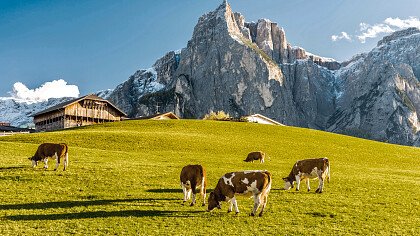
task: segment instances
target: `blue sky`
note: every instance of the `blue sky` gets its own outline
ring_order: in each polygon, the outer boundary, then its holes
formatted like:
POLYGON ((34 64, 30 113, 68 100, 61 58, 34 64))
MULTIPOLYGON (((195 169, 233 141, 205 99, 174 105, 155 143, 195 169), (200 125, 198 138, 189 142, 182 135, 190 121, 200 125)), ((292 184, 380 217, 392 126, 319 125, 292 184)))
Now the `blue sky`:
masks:
MULTIPOLYGON (((63 79, 69 84, 78 86, 81 95, 109 88, 113 88, 124 81, 138 69, 150 67, 156 60, 167 52, 185 47, 200 16, 216 8, 223 0, 122 0, 72 1, 50 0, 37 1, 1 0, 0 7, 0 97, 9 95, 14 83, 21 82, 30 89, 34 89, 49 81, 63 79)), ((311 53, 344 61, 357 53, 369 51, 389 28, 394 30, 408 22, 415 24, 420 16, 420 0, 293 0, 229 0, 232 9, 242 13, 248 21, 255 21, 261 18, 268 18, 282 26, 285 30, 288 41, 295 46, 301 46, 311 53), (373 31, 379 31, 376 37, 363 39, 363 34, 372 36, 373 31)))

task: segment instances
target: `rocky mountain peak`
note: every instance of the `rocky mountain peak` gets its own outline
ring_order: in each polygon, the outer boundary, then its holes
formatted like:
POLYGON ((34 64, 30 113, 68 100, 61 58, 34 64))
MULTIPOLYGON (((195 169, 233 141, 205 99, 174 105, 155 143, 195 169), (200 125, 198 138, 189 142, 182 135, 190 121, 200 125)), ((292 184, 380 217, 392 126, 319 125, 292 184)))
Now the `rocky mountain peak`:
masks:
POLYGON ((380 46, 389 42, 405 37, 420 33, 420 29, 419 29, 415 27, 411 27, 404 30, 398 31, 395 32, 390 35, 383 37, 383 39, 378 42, 377 46, 380 46))
POLYGON ((148 70, 140 70, 115 89, 110 96, 111 101, 133 117, 171 111, 184 118, 200 118, 212 111, 222 110, 234 117, 256 113, 262 114, 287 125, 306 127, 401 144, 420 145, 420 84, 418 80, 420 76, 420 33, 418 29, 409 29, 395 33, 384 38, 371 52, 359 55, 346 62, 340 63, 332 59, 311 54, 301 47, 293 46, 287 41, 284 29, 276 23, 268 19, 261 19, 256 22, 247 22, 242 14, 233 11, 226 0, 214 10, 200 17, 187 46, 180 51, 168 53, 160 59, 148 70))

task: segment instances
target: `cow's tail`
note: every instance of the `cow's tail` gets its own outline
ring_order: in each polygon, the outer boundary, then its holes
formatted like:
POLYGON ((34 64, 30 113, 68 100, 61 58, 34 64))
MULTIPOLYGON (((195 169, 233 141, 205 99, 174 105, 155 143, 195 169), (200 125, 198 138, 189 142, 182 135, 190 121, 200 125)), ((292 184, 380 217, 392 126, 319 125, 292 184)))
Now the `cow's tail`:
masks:
POLYGON ((272 183, 271 173, 267 171, 264 172, 267 174, 268 181, 267 188, 267 194, 269 190, 270 191, 272 183))
POLYGON ((200 190, 200 194, 204 194, 205 193, 206 183, 206 173, 203 167, 202 166, 198 169, 200 169, 200 173, 202 178, 202 181, 200 190))
MULTIPOLYGON (((59 143, 64 146, 64 158, 66 158, 67 160, 68 156, 68 147, 66 143, 59 143)), ((60 163, 60 159, 62 158, 56 158, 58 159, 58 163, 60 163)))
POLYGON ((328 168, 327 178, 328 184, 330 181, 330 176, 331 170, 330 163, 328 158, 326 158, 326 164, 328 168))

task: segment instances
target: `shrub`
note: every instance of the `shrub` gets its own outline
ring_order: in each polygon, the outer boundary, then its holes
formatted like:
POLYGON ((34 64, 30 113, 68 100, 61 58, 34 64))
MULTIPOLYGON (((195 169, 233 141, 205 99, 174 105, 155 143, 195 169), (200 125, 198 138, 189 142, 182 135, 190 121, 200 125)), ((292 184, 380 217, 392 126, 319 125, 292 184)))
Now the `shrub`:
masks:
POLYGON ((209 120, 224 121, 228 121, 233 119, 231 118, 229 114, 224 112, 225 111, 221 111, 215 112, 211 111, 210 113, 205 115, 203 119, 204 120, 209 120))

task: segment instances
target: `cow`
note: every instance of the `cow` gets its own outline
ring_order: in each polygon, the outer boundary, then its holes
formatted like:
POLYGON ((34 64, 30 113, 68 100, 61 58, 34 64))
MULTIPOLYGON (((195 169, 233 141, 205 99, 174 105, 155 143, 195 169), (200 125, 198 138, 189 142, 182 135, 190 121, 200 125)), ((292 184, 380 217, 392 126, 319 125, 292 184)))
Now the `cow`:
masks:
POLYGON ((191 193, 192 191, 192 201, 190 205, 191 206, 195 205, 196 199, 196 187, 200 187, 200 195, 201 193, 203 199, 203 203, 202 206, 206 205, 205 204, 206 194, 206 172, 204 167, 200 165, 188 165, 183 167, 180 176, 181 187, 183 191, 184 195, 183 203, 184 205, 186 201, 190 199, 191 193))
POLYGON ((302 180, 306 180, 307 188, 310 192, 310 188, 309 181, 310 179, 319 178, 319 185, 315 193, 322 193, 324 186, 324 182, 327 176, 328 183, 330 180, 330 163, 328 158, 324 158, 320 158, 300 160, 295 163, 288 177, 282 178, 285 182, 284 190, 288 190, 294 187, 293 183, 296 182, 296 191, 299 191, 300 187, 300 183, 302 180))
POLYGON ((67 144, 63 143, 55 144, 57 143, 42 143, 42 144, 38 146, 37 150, 34 156, 27 158, 32 161, 32 167, 36 167, 38 163, 38 161, 44 161, 45 165, 44 164, 44 169, 48 169, 48 158, 51 158, 56 159, 56 165, 54 171, 56 171, 59 165, 62 158, 64 159, 64 172, 67 168, 68 164, 68 148, 67 144))
POLYGON ((264 163, 266 154, 265 153, 260 151, 255 151, 257 152, 250 152, 247 156, 247 158, 243 161, 248 162, 254 162, 254 160, 258 160, 261 162, 259 163, 264 163))
POLYGON ((227 213, 232 212, 232 207, 234 207, 237 215, 239 212, 237 201, 235 195, 240 194, 249 194, 253 196, 254 200, 254 206, 250 215, 254 217, 260 205, 262 204, 262 209, 258 216, 262 216, 267 202, 268 194, 271 188, 272 182, 271 174, 267 171, 258 170, 244 171, 227 173, 220 178, 213 192, 211 192, 208 201, 208 207, 207 211, 211 211, 215 208, 221 209, 221 201, 231 202, 227 213))

